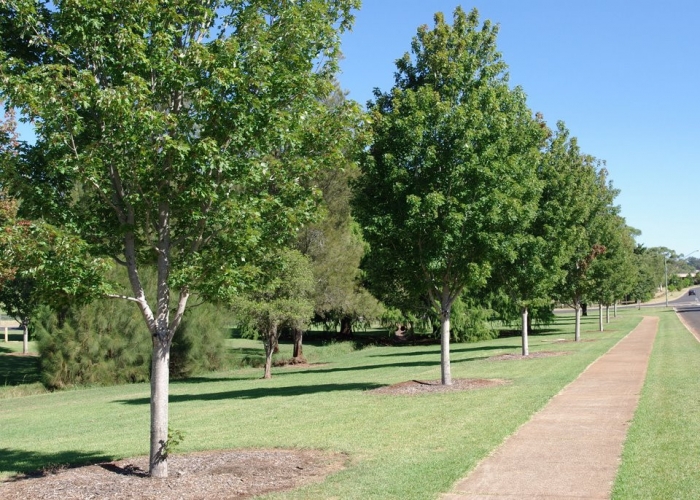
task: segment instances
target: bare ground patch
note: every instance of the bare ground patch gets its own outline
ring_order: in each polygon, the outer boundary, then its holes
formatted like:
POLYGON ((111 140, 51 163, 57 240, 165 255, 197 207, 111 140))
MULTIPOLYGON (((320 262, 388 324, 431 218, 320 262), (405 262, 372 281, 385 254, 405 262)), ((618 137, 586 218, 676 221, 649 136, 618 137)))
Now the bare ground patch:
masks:
POLYGON ((415 380, 408 381, 367 391, 370 394, 410 395, 415 395, 429 393, 439 393, 472 390, 503 385, 510 382, 503 379, 461 379, 457 378, 452 380, 452 385, 442 385, 440 380, 423 381, 415 380))
POLYGON ((521 360, 525 360, 541 358, 558 356, 571 354, 571 351, 539 351, 530 353, 528 356, 524 356, 521 354, 506 354, 490 357, 488 361, 498 361, 521 360))
POLYGON ((165 479, 153 479, 148 476, 148 457, 140 457, 86 466, 67 468, 58 466, 40 473, 17 476, 0 483, 0 498, 7 500, 78 500, 94 498, 114 500, 131 499, 147 500, 244 499, 271 492, 294 489, 303 485, 322 481, 327 475, 343 469, 348 459, 345 455, 311 450, 254 449, 250 450, 226 450, 174 455, 169 456, 169 477, 165 479))

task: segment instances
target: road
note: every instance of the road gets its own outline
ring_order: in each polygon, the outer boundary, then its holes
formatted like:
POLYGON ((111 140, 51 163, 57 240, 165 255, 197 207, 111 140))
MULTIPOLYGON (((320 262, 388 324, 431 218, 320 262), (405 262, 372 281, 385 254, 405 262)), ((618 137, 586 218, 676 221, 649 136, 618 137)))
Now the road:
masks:
POLYGON ((697 332, 700 332, 700 298, 697 294, 699 294, 700 294, 700 288, 693 288, 690 292, 695 292, 696 295, 690 295, 687 294, 669 303, 669 306, 674 307, 678 314, 685 323, 697 332))

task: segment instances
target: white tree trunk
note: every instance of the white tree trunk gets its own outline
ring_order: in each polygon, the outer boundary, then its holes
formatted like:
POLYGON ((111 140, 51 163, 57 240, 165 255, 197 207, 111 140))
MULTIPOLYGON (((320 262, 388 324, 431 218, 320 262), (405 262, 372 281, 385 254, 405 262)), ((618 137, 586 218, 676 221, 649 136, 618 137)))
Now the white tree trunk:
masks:
POLYGON ((613 308, 613 317, 616 318, 617 318, 617 301, 614 301, 613 308))
POLYGON ((581 328, 581 307, 579 303, 575 303, 575 342, 579 342, 581 338, 580 334, 581 328))
POLYGON ((153 336, 151 387, 151 401, 150 405, 151 413, 150 458, 150 472, 152 478, 164 478, 168 476, 167 454, 168 426, 168 406, 170 341, 166 332, 162 341, 159 335, 153 336))
POLYGON ((23 329, 23 355, 27 355, 28 353, 28 326, 26 322, 25 321, 22 325, 23 329))
POLYGON ((522 320, 522 356, 529 356, 528 326, 528 307, 523 307, 521 312, 522 320))
POLYGON ((443 307, 441 314, 441 381, 442 385, 452 385, 450 361, 450 310, 443 307))
POLYGON ((599 319, 599 331, 602 332, 604 331, 603 318, 603 308, 602 303, 599 303, 598 305, 599 319))

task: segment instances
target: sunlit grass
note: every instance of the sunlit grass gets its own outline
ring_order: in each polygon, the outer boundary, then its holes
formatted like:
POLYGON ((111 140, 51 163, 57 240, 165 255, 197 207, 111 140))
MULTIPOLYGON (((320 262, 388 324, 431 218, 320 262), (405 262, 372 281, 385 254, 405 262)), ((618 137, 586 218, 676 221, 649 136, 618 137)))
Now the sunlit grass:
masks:
MULTIPOLYGON (((171 384, 170 427, 184 432, 184 440, 175 452, 252 447, 313 448, 347 453, 350 466, 323 482, 291 492, 276 494, 271 498, 378 498, 425 499, 445 491, 603 353, 640 322, 638 314, 625 311, 602 333, 597 332, 597 317, 584 318, 583 338, 591 342, 561 342, 574 338, 571 317, 561 317, 546 333, 530 337, 530 350, 565 350, 567 355, 521 361, 492 361, 494 355, 520 352, 520 338, 514 337, 452 346, 452 373, 455 378, 506 378, 510 384, 481 390, 414 396, 373 395, 370 389, 414 379, 439 380, 439 345, 382 347, 372 346, 355 351, 350 343, 305 346, 305 355, 316 364, 306 368, 273 368, 273 380, 262 380, 259 367, 221 372, 171 384)), ((148 447, 149 387, 145 383, 125 386, 83 389, 6 399, 0 405, 0 474, 41 468, 49 464, 77 463, 147 454, 148 447)), ((260 344, 235 341, 229 347, 254 350, 260 344)), ((291 356, 291 346, 283 344, 281 356, 291 356)))
POLYGON ((680 323, 672 311, 659 314, 661 321, 641 398, 625 443, 622 462, 613 491, 613 499, 700 499, 700 384, 700 344, 680 323))

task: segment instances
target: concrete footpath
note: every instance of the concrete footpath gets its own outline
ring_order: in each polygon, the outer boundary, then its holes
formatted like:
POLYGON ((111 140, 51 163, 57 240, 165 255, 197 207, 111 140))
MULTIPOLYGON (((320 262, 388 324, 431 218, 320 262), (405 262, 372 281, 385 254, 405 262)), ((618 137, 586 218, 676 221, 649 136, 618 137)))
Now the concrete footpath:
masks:
POLYGON ((658 326, 658 317, 645 317, 639 325, 616 345, 593 363, 574 381, 566 387, 505 442, 475 468, 469 476, 455 484, 452 491, 441 496, 441 500, 482 499, 606 499, 610 497, 628 427, 637 406, 658 326))

